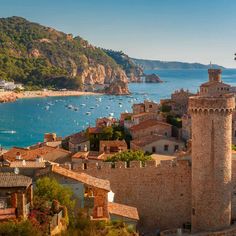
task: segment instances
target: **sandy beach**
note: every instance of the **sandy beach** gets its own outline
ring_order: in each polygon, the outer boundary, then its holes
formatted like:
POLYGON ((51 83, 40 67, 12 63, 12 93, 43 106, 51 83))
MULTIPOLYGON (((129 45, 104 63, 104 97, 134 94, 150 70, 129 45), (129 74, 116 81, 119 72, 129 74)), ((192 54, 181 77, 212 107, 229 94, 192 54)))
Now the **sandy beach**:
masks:
POLYGON ((68 96, 73 96, 92 95, 101 95, 101 93, 88 92, 76 91, 68 91, 70 90, 62 91, 54 91, 48 90, 46 91, 26 91, 17 93, 15 92, 8 91, 0 92, 0 103, 13 102, 17 100, 17 99, 26 98, 47 97, 68 96))

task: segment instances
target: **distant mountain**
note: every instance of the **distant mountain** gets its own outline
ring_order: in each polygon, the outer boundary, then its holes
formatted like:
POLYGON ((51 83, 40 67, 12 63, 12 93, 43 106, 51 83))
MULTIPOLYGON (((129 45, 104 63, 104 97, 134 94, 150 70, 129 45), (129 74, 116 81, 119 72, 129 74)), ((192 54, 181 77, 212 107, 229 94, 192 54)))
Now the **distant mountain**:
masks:
MULTIPOLYGON (((149 70, 168 69, 206 69, 210 68, 210 65, 206 65, 199 63, 189 63, 185 62, 169 61, 151 60, 142 59, 138 59, 132 58, 133 62, 137 65, 142 67, 145 70, 149 70)), ((214 64, 211 65, 215 68, 219 68, 224 69, 224 67, 214 64)))
POLYGON ((128 93, 128 82, 127 77, 123 69, 106 53, 102 50, 90 44, 79 36, 75 37, 70 34, 66 34, 49 27, 43 26, 39 24, 27 21, 26 19, 19 17, 11 17, 7 18, 0 18, 0 79, 11 80, 22 83, 27 87, 32 89, 46 87, 76 89, 81 89, 86 86, 87 90, 93 90, 99 88, 108 93, 117 94, 124 94, 128 93))

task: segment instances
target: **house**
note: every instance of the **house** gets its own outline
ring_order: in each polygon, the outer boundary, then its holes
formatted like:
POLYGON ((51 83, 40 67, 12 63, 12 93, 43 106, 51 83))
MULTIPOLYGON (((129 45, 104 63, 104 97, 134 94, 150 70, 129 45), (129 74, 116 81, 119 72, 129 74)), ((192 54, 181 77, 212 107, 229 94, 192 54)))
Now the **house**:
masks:
POLYGON ((159 135, 150 135, 139 139, 135 139, 131 141, 130 148, 133 150, 142 150, 145 152, 152 153, 156 153, 169 155, 173 154, 178 151, 182 150, 185 146, 183 141, 177 140, 176 138, 163 136, 159 135))
POLYGON ((78 206, 82 208, 88 208, 89 210, 90 216, 92 220, 97 219, 109 219, 108 206, 108 194, 110 190, 110 181, 96 178, 84 173, 78 173, 65 168, 61 167, 57 165, 53 165, 45 170, 39 171, 37 174, 37 178, 43 175, 47 175, 56 179, 60 184, 68 186, 72 189, 74 194, 77 201, 78 206))
POLYGON ((135 230, 139 219, 137 208, 121 204, 112 202, 109 202, 108 205, 108 209, 111 221, 112 220, 117 220, 121 221, 130 226, 130 225, 133 226, 133 227, 135 230))
POLYGON ((29 177, 13 173, 5 172, 0 172, 0 221, 2 220, 6 220, 18 218, 26 218, 29 213, 31 203, 32 205, 33 198, 33 194, 32 179, 29 177))
POLYGON ((173 125, 153 119, 151 120, 147 120, 142 122, 137 125, 132 126, 130 129, 129 127, 129 131, 133 139, 144 138, 142 137, 155 134, 162 135, 167 137, 171 137, 172 130, 172 126, 173 125))
POLYGON ((69 137, 68 145, 69 147, 69 151, 72 151, 70 152, 74 153, 82 151, 89 151, 90 149, 90 143, 88 135, 84 132, 80 132, 75 134, 74 134, 69 137))
POLYGON ((104 153, 109 154, 109 153, 113 154, 115 153, 124 151, 128 149, 127 144, 125 141, 126 140, 101 140, 100 143, 99 151, 100 153, 104 153))
POLYGON ((113 125, 117 123, 117 120, 115 118, 111 117, 105 117, 101 118, 98 118, 96 121, 96 127, 108 127, 113 125))
POLYGON ((2 159, 5 161, 9 161, 10 162, 19 160, 32 161, 49 161, 59 163, 63 163, 71 160, 71 152, 68 151, 61 148, 57 148, 48 146, 44 146, 33 149, 29 149, 25 148, 14 147, 2 155, 2 159))

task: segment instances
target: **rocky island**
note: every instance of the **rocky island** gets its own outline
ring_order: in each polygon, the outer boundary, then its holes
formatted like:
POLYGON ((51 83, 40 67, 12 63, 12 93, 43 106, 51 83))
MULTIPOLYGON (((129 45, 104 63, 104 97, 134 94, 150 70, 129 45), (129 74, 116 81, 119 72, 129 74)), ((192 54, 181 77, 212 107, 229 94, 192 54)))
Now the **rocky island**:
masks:
POLYGON ((162 83, 163 82, 158 75, 157 75, 153 73, 152 74, 146 75, 145 76, 145 82, 148 83, 162 83))
POLYGON ((65 88, 69 90, 74 90, 94 92, 104 92, 110 94, 128 94, 128 79, 126 73, 120 65, 103 50, 96 47, 90 44, 85 40, 78 36, 74 37, 70 34, 66 34, 49 27, 43 26, 39 24, 30 22, 23 18, 19 17, 0 18, 0 79, 17 82, 23 84, 26 89, 33 90, 39 90, 43 88, 52 88, 57 90, 65 88))

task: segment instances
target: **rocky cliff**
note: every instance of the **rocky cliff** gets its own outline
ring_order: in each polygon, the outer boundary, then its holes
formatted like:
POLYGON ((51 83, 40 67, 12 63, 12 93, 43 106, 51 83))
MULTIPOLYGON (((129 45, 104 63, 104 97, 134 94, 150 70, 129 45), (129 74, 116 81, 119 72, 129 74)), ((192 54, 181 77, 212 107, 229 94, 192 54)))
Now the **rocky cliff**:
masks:
POLYGON ((72 89, 82 89, 86 86, 92 90, 110 93, 126 94, 128 92, 127 87, 128 80, 125 71, 113 59, 102 50, 93 46, 79 36, 73 38, 73 35, 60 32, 52 28, 33 23, 19 17, 11 17, 9 18, 0 18, 0 78, 7 80, 11 80, 22 83, 28 88, 41 88, 46 87, 59 89, 63 88, 72 89), (114 89, 114 84, 119 85, 119 89, 114 89))

